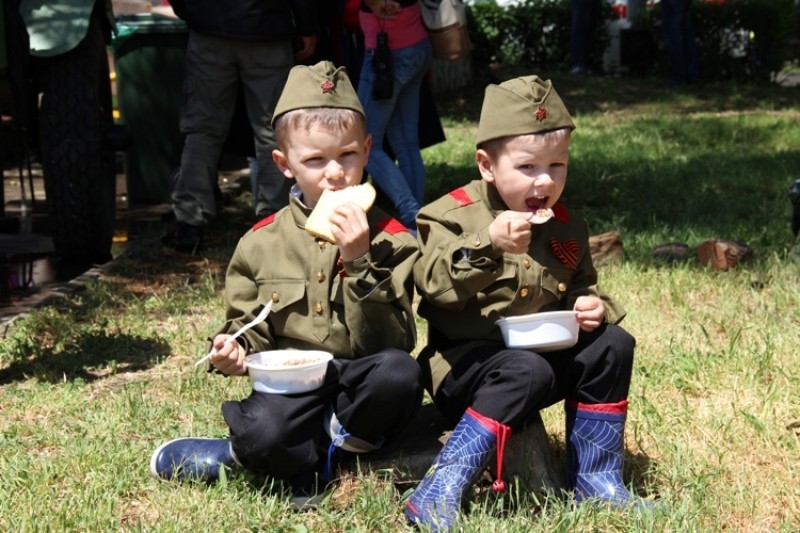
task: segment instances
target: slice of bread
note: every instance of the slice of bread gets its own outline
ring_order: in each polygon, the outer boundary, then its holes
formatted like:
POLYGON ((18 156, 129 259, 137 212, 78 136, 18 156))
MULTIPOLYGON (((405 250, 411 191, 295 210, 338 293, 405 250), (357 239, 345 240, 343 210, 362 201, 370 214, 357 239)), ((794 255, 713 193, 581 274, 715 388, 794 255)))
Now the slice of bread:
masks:
POLYGON ((376 198, 376 192, 370 182, 337 190, 324 190, 317 204, 309 216, 305 225, 305 229, 312 234, 333 243, 337 243, 331 229, 329 219, 335 208, 345 203, 353 202, 360 206, 366 211, 371 208, 376 198))

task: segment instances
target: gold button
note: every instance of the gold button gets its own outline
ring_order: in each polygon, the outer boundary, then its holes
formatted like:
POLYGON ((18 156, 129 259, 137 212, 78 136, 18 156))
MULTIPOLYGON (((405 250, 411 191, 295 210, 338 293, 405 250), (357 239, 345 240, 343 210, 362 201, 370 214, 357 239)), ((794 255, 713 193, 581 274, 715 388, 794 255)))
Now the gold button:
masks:
POLYGON ((273 292, 271 296, 271 298, 272 302, 276 303, 279 302, 280 299, 278 293, 273 292))
POLYGON ((322 282, 326 280, 326 277, 324 272, 320 271, 319 273, 318 271, 317 278, 318 282, 322 282))
POLYGON ((474 242, 474 246, 476 246, 476 247, 481 245, 481 242, 480 237, 476 237, 475 241, 474 242))
POLYGON ((564 292, 567 290, 567 286, 564 282, 560 282, 557 287, 559 291, 560 292, 564 292))
POLYGON ((319 239, 318 244, 320 250, 324 250, 326 247, 327 242, 323 240, 319 239))
POLYGON ((528 259, 524 259, 523 264, 523 266, 527 269, 529 269, 531 265, 531 261, 528 259))
POLYGON ((523 287, 520 291, 520 296, 524 298, 528 296, 529 292, 529 291, 528 287, 523 287))
POLYGON ((314 309, 317 314, 322 314, 323 310, 321 303, 317 303, 314 308, 314 309))

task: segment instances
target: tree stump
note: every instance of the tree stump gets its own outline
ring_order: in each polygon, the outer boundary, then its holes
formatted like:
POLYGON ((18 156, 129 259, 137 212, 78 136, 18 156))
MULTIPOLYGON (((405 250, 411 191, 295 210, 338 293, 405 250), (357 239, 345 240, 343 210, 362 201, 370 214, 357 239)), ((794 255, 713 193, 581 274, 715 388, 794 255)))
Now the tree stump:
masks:
MULTIPOLYGON (((452 432, 433 404, 426 404, 402 434, 377 451, 359 455, 349 454, 340 467, 351 470, 357 463, 362 470, 378 470, 391 469, 399 473, 405 482, 417 484, 433 463, 452 432)), ((526 426, 524 430, 511 436, 505 447, 503 477, 507 483, 514 480, 529 490, 559 492, 566 485, 563 469, 552 448, 541 417, 537 414, 526 426)), ((495 475, 496 461, 494 456, 490 462, 490 472, 495 475)))
POLYGON ((594 263, 598 265, 609 261, 622 259, 624 255, 624 250, 621 238, 619 233, 615 231, 611 231, 595 236, 590 236, 589 240, 590 252, 594 263))

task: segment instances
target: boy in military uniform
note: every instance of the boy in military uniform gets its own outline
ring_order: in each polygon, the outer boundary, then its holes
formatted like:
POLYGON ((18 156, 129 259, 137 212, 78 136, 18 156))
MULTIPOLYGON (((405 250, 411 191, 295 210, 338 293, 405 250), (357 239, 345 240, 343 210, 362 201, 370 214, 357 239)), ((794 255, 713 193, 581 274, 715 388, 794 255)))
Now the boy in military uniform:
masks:
POLYGON ((420 368, 409 353, 415 345, 415 325, 411 302, 413 290, 412 268, 418 256, 418 244, 405 227, 376 207, 367 212, 353 201, 337 207, 329 219, 338 245, 312 236, 303 226, 325 189, 337 190, 360 183, 372 141, 366 131, 364 112, 345 71, 328 62, 292 68, 273 118, 279 148, 272 155, 286 177, 296 179, 288 206, 256 224, 239 242, 225 274, 226 322, 212 340, 217 353, 209 359, 216 370, 226 375, 247 375, 246 354, 275 349, 326 350, 334 355, 322 387, 302 394, 270 394, 254 391, 245 400, 224 402, 221 412, 230 430, 230 439, 182 438, 161 445, 151 459, 151 472, 164 478, 215 481, 222 467, 239 466, 289 482, 300 491, 322 471, 329 472, 331 456, 337 447, 349 452, 372 452, 406 426, 421 404, 420 368), (264 303, 273 301, 269 318, 226 345, 229 334, 251 320, 264 303))
POLYGON ((625 415, 636 340, 618 325, 625 312, 599 288, 590 253, 587 224, 558 201, 566 184, 571 131, 576 127, 551 82, 530 75, 487 87, 478 130, 476 160, 482 180, 473 181, 422 208, 417 220, 421 256, 414 268, 414 281, 422 298, 417 313, 428 321, 428 343, 420 355, 423 379, 441 413, 456 427, 435 462, 407 502, 404 510, 409 520, 444 532, 454 526, 464 494, 497 450, 497 490, 503 490, 502 473, 503 450, 507 438, 540 410, 565 398, 566 411, 569 481, 577 502, 597 499, 624 505, 634 500, 621 478, 625 415), (554 352, 507 348, 495 322, 500 318, 554 310, 573 310, 581 331, 576 346, 554 352), (541 224, 543 212, 553 217, 541 224))

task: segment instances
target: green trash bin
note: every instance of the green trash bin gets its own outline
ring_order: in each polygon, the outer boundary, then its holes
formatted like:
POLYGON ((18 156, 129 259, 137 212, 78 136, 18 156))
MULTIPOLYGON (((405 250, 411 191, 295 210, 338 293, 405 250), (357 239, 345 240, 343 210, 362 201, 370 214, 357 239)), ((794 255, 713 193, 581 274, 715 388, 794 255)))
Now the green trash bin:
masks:
POLYGON ((124 160, 129 204, 156 204, 170 201, 171 173, 179 167, 183 141, 179 128, 180 112, 183 103, 182 90, 186 62, 185 57, 188 34, 186 24, 181 20, 154 14, 137 14, 117 16, 117 31, 112 41, 116 70, 117 97, 121 121, 128 127, 130 142, 124 160))

